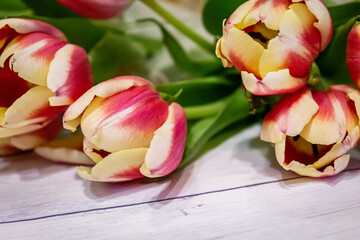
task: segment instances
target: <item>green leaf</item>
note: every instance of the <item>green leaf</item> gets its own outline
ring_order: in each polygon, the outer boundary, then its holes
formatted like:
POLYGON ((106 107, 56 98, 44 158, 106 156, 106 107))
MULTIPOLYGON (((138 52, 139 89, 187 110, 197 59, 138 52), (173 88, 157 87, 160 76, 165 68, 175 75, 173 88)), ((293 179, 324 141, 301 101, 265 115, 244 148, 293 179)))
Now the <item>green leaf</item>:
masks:
POLYGON ((2 0, 1 3, 0 14, 0 18, 11 17, 19 16, 24 15, 32 14, 32 10, 27 7, 21 0, 2 0))
POLYGON ((208 0, 205 4, 203 9, 202 16, 203 23, 208 32, 209 32, 214 35, 221 36, 222 34, 222 24, 224 20, 224 19, 228 19, 233 12, 242 4, 247 1, 245 0, 208 0))
POLYGON ((348 72, 346 64, 346 48, 348 35, 355 23, 357 18, 356 17, 349 20, 344 24, 336 28, 335 28, 333 37, 329 45, 325 51, 321 52, 319 56, 316 61, 320 69, 321 74, 327 79, 336 84, 348 84, 352 85, 353 83, 348 72))
POLYGON ((70 17, 79 17, 78 15, 72 12, 62 5, 55 0, 22 0, 27 6, 33 10, 36 15, 55 18, 70 17))
POLYGON ((145 66, 146 50, 143 45, 127 35, 122 36, 108 31, 107 33, 92 49, 89 53, 89 56, 92 67, 95 84, 103 81, 112 78, 122 75, 141 75, 145 70, 145 66))
POLYGON ((241 82, 235 83, 228 80, 222 76, 210 76, 210 77, 191 79, 172 83, 160 86, 157 87, 157 91, 173 95, 174 95, 181 90, 183 91, 176 101, 183 106, 190 106, 203 104, 215 101, 228 95, 232 93, 241 82))
POLYGON ((195 76, 205 76, 222 70, 223 68, 220 60, 215 57, 215 53, 213 59, 207 60, 202 60, 196 61, 190 58, 189 54, 187 54, 183 48, 179 43, 163 25, 159 22, 154 19, 145 19, 141 22, 148 21, 152 22, 157 24, 162 32, 163 36, 163 40, 173 59, 178 68, 185 72, 190 73, 195 76))
POLYGON ((242 94, 242 90, 240 89, 233 93, 233 94, 224 108, 217 116, 200 120, 191 126, 190 126, 187 137, 186 142, 186 146, 184 156, 182 161, 179 166, 179 169, 187 165, 193 160, 208 141, 217 134, 231 125, 239 121, 247 119, 249 117, 248 110, 248 102, 244 98, 242 94))
POLYGON ((60 30, 65 34, 67 38, 70 43, 78 45, 84 48, 87 52, 104 36, 107 31, 106 27, 101 27, 93 25, 88 19, 78 18, 53 18, 34 16, 27 17, 45 22, 46 22, 52 25, 60 30))
POLYGON ((225 97, 225 98, 204 104, 192 106, 184 107, 184 110, 186 114, 187 119, 190 120, 199 119, 213 116, 219 113, 224 107, 227 104, 229 97, 225 97))
POLYGON ((327 6, 333 22, 334 26, 337 26, 342 24, 346 22, 352 18, 360 14, 360 1, 354 1, 346 3, 342 3, 338 1, 337 2, 333 1, 326 1, 324 2, 327 6))

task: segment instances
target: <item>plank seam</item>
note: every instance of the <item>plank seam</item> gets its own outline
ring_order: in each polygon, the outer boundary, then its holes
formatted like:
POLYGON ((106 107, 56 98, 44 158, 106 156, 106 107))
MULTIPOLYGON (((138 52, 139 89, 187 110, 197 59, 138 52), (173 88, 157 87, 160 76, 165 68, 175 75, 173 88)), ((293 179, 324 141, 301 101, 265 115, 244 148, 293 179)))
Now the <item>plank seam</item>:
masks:
MULTIPOLYGON (((264 185, 281 182, 291 181, 296 179, 307 178, 302 176, 295 177, 286 179, 277 180, 266 182, 252 184, 224 189, 214 190, 206 192, 191 194, 187 195, 168 198, 137 203, 129 204, 114 206, 99 208, 90 209, 84 210, 65 213, 55 214, 44 216, 32 218, 23 219, 19 220, 6 221, 0 222, 0 225, 5 224, 33 221, 39 220, 56 217, 72 215, 85 213, 89 212, 102 211, 114 209, 118 209, 128 207, 137 206, 154 203, 167 201, 179 199, 183 199, 212 194, 236 190, 246 188, 254 187, 264 185)), ((360 168, 353 169, 347 169, 342 172, 347 172, 351 171, 360 170, 360 168)))

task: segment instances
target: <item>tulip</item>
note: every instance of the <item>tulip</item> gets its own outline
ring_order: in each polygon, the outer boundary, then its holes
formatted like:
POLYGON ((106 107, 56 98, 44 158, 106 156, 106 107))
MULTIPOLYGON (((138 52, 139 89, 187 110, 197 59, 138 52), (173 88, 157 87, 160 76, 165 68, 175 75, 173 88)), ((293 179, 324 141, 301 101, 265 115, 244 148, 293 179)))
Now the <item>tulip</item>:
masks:
POLYGON ((33 149, 38 146, 42 145, 46 143, 50 140, 55 138, 58 134, 62 128, 61 120, 59 116, 53 120, 49 122, 44 123, 44 127, 37 130, 26 133, 16 135, 12 135, 5 137, 0 138, 0 155, 7 155, 15 153, 20 151, 24 151, 33 149))
POLYGON ((105 81, 92 88, 70 106, 64 114, 63 121, 64 128, 75 131, 79 124, 84 135, 84 151, 96 164, 93 168, 87 167, 78 167, 78 173, 82 178, 94 181, 113 182, 126 181, 143 177, 158 177, 166 175, 173 171, 181 161, 184 149, 186 134, 186 116, 181 106, 175 103, 168 105, 154 89, 153 84, 142 78, 131 76, 124 76, 105 81))
POLYGON ((243 83, 247 90, 256 95, 270 95, 290 93, 297 91, 306 85, 313 61, 317 57, 319 52, 325 49, 331 39, 333 31, 332 22, 328 10, 320 0, 291 1, 285 0, 250 0, 242 5, 232 14, 223 27, 223 35, 217 43, 216 54, 222 61, 224 67, 234 67, 241 72, 243 83))
POLYGON ((301 175, 315 177, 322 177, 334 175, 345 169, 348 164, 350 156, 347 152, 358 144, 360 137, 359 123, 360 103, 360 91, 350 86, 344 85, 335 85, 328 88, 327 92, 315 91, 305 88, 298 92, 286 95, 281 99, 267 115, 264 120, 261 131, 261 139, 275 144, 275 149, 277 161, 287 170, 291 170, 301 175))
POLYGON ((65 163, 87 165, 94 165, 92 160, 82 151, 83 145, 83 139, 84 139, 83 135, 79 133, 75 133, 75 134, 54 140, 35 148, 34 151, 36 154, 44 158, 52 161, 65 163))
POLYGON ((131 4, 134 0, 56 0, 70 10, 84 17, 95 19, 108 19, 116 16, 126 10, 131 4))
POLYGON ((348 36, 348 39, 346 51, 346 63, 351 77, 355 84, 360 87, 360 25, 357 25, 356 27, 351 30, 348 36))
POLYGON ((23 139, 30 134, 39 134, 33 131, 42 131, 61 113, 65 110, 66 106, 71 104, 88 89, 92 86, 92 78, 90 66, 86 53, 82 48, 67 43, 65 37, 60 31, 48 24, 36 20, 8 18, 0 21, 0 137, 1 145, 10 147, 12 151, 1 150, 2 153, 14 152, 19 144, 8 144, 16 139, 23 139))

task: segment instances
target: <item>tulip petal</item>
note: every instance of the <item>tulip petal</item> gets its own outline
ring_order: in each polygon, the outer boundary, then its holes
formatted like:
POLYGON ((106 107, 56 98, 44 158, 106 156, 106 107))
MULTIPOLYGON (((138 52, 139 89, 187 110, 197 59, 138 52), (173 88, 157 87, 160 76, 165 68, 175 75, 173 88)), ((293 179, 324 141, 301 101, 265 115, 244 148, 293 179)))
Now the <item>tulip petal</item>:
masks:
POLYGON ((106 19, 114 17, 122 12, 127 9, 132 2, 132 0, 105 0, 107 1, 101 0, 56 0, 60 3, 65 6, 70 10, 84 17, 96 19, 106 19))
POLYGON ((58 117, 53 120, 49 124, 42 128, 28 133, 15 136, 11 138, 11 142, 13 146, 23 151, 28 150, 30 150, 34 148, 44 144, 50 140, 55 138, 58 134, 62 128, 61 123, 61 119, 58 117))
POLYGON ((15 147, 11 144, 11 137, 7 137, 9 138, 0 138, 0 156, 13 154, 20 151, 20 150, 15 147))
POLYGON ((235 25, 241 30, 251 25, 255 24, 258 20, 254 19, 248 19, 248 20, 245 25, 244 22, 244 20, 254 6, 255 2, 254 0, 250 0, 252 1, 247 1, 243 4, 238 7, 229 18, 226 22, 226 25, 235 25))
POLYGON ((349 71, 350 76, 357 86, 360 86, 360 25, 358 25, 358 26, 352 29, 349 34, 348 37, 347 45, 346 50, 346 61, 347 67, 349 71))
POLYGON ((360 133, 359 126, 357 126, 352 130, 354 131, 350 132, 342 142, 334 145, 331 150, 327 152, 324 156, 314 163, 313 166, 317 169, 327 166, 329 164, 335 159, 342 155, 346 154, 347 152, 358 144, 360 137, 360 133))
POLYGON ((349 99, 350 99, 354 102, 357 115, 360 120, 360 91, 354 88, 352 88, 349 92, 348 90, 348 95, 349 99))
POLYGON ((283 15, 288 8, 291 2, 286 0, 284 1, 280 0, 274 0, 270 1, 266 0, 260 0, 256 1, 253 1, 254 3, 249 13, 244 17, 243 22, 240 26, 245 27, 252 25, 255 21, 257 22, 261 21, 269 28, 275 30, 279 30, 280 24, 283 18, 283 15))
POLYGON ((297 91, 303 87, 307 84, 308 76, 301 78, 296 78, 291 76, 288 69, 284 69, 274 72, 269 72, 262 80, 255 77, 254 74, 248 72, 242 71, 241 74, 244 85, 248 91, 256 95, 272 95, 292 93, 297 91))
POLYGON ((276 157, 279 163, 284 169, 293 171, 300 175, 314 177, 324 177, 334 175, 344 170, 348 164, 349 160, 349 155, 347 155, 342 151, 346 148, 338 146, 341 144, 337 144, 333 146, 317 146, 319 155, 315 156, 312 148, 312 144, 307 142, 301 137, 296 141, 292 138, 286 137, 285 136, 281 142, 275 144, 276 157), (317 168, 313 165, 316 163, 317 159, 322 162, 328 161, 326 165, 321 168, 317 168))
POLYGON ((139 169, 143 163, 147 149, 148 148, 139 148, 137 149, 123 150, 109 155, 100 162, 96 164, 93 168, 85 167, 77 167, 77 171, 80 177, 89 180, 103 182, 119 182, 132 180, 138 178, 145 177, 140 173, 139 169))
POLYGON ((0 126, 0 138, 9 137, 13 136, 30 132, 40 129, 47 125, 52 121, 50 120, 51 121, 43 122, 39 123, 30 125, 26 125, 22 127, 11 128, 3 127, 0 126))
POLYGON ((149 149, 146 154, 145 159, 145 163, 141 166, 140 170, 143 175, 149 177, 157 177, 164 176, 172 172, 177 167, 181 160, 184 151, 187 128, 186 116, 184 111, 182 107, 176 103, 172 103, 169 107, 169 113, 168 117, 166 121, 156 132, 149 149))
POLYGON ((108 152, 107 152, 100 149, 95 145, 89 141, 88 140, 85 136, 83 142, 83 150, 86 155, 96 163, 98 163, 104 159, 104 158, 110 154, 112 153, 108 152))
MULTIPOLYGON (((24 94, 31 88, 31 84, 20 77, 19 78, 18 74, 9 69, 7 62, 6 62, 4 67, 0 67, 0 86, 1 84, 0 93, 0 107, 4 109, 5 107, 5 109, 9 107, 20 97, 24 94)), ((4 117, 5 111, 1 113, 1 118, 4 122, 4 117)))
POLYGON ((259 60, 264 50, 263 46, 251 37, 245 32, 238 29, 233 26, 228 26, 224 31, 224 35, 221 41, 221 54, 229 61, 234 65, 237 70, 242 71, 252 72, 259 77, 259 60))
POLYGON ((69 105, 77 99, 86 91, 91 88, 93 82, 90 64, 86 52, 80 47, 71 44, 67 44, 55 53, 54 58, 49 65, 49 71, 47 77, 47 86, 56 94, 49 99, 51 106, 60 106, 69 105))
POLYGON ((222 41, 223 37, 221 37, 218 41, 216 45, 216 49, 215 53, 217 57, 221 59, 223 66, 227 68, 233 67, 233 64, 227 59, 226 58, 222 52, 221 48, 222 44, 222 41))
POLYGON ((109 152, 114 152, 126 149, 148 147, 153 137, 153 132, 161 126, 166 120, 168 113, 168 104, 160 98, 159 93, 154 90, 147 87, 135 87, 126 90, 105 99, 97 97, 92 101, 84 112, 81 119, 81 127, 83 132, 87 139, 99 148, 109 152))
POLYGON ((300 91, 296 93, 285 95, 274 107, 266 116, 263 123, 261 131, 261 139, 265 141, 276 143, 284 140, 284 135, 293 136, 297 136, 301 132, 304 127, 312 118, 314 114, 318 111, 319 107, 313 99, 310 89, 305 88, 300 91))
POLYGON ((333 33, 333 29, 332 20, 328 10, 327 9, 324 3, 320 0, 305 0, 305 2, 310 12, 319 20, 314 23, 314 25, 319 31, 321 35, 321 42, 320 51, 323 51, 327 46, 331 40, 333 33))
POLYGON ((343 141, 344 137, 358 124, 359 120, 356 113, 354 102, 348 99, 346 93, 339 91, 334 90, 326 92, 314 91, 313 96, 314 100, 316 101, 320 108, 316 115, 312 118, 311 124, 305 126, 300 135, 308 141, 314 144, 322 144, 327 145, 343 141))
POLYGON ((32 33, 24 36, 20 36, 14 39, 5 49, 1 57, 1 64, 3 65, 5 61, 9 58, 10 69, 18 74, 20 78, 25 79, 29 82, 38 85, 47 86, 47 76, 49 69, 49 64, 53 59, 56 52, 68 43, 54 38, 42 33, 32 33))
POLYGON ((124 76, 120 77, 114 78, 104 82, 100 83, 93 87, 85 93, 70 106, 65 113, 63 119, 64 128, 75 131, 81 120, 81 115, 86 108, 96 96, 103 98, 109 97, 115 94, 128 89, 134 86, 147 86, 153 88, 155 88, 152 83, 142 78, 133 76, 124 76))
POLYGON ((291 5, 289 10, 285 13, 281 23, 279 35, 275 38, 271 39, 260 60, 260 74, 263 78, 268 72, 276 71, 282 69, 289 69, 291 76, 299 78, 307 76, 311 68, 312 63, 317 56, 319 51, 321 39, 320 32, 313 25, 316 19, 307 8, 305 4, 298 3, 291 5))
POLYGON ((332 145, 315 145, 308 142, 301 137, 296 138, 286 137, 280 142, 275 144, 275 147, 277 159, 281 166, 288 170, 292 170, 300 175, 315 177, 322 177, 334 175, 345 169, 348 163, 350 155, 346 155, 347 152, 358 144, 360 137, 360 129, 357 125, 352 132, 347 135, 343 142, 332 145), (316 149, 316 154, 314 151, 314 146, 316 149))
POLYGON ((53 94, 48 88, 41 86, 37 86, 32 88, 13 103, 13 105, 8 108, 5 114, 5 122, 4 126, 12 128, 22 127, 50 120, 59 114, 64 110, 64 107, 51 107, 48 100, 53 94))
POLYGON ((50 35, 58 39, 62 40, 66 40, 66 38, 63 33, 51 25, 40 21, 30 19, 12 18, 8 18, 6 19, 2 19, 0 22, 0 39, 1 39, 3 35, 7 35, 10 33, 14 34, 14 31, 10 31, 15 29, 15 33, 21 34, 25 34, 33 32, 42 32, 50 35))
POLYGON ((72 136, 65 138, 52 141, 47 144, 40 147, 35 148, 34 151, 36 153, 40 156, 49 160, 57 162, 61 162, 74 164, 89 165, 94 165, 94 162, 82 151, 83 143, 83 134, 76 134, 72 136))
POLYGON ((293 171, 300 175, 304 176, 315 177, 323 177, 332 176, 337 174, 342 171, 346 168, 348 164, 350 159, 350 155, 346 154, 334 160, 334 166, 328 166, 323 170, 321 171, 317 169, 310 165, 306 166, 305 165, 295 161, 291 162, 287 167, 288 169, 293 171))

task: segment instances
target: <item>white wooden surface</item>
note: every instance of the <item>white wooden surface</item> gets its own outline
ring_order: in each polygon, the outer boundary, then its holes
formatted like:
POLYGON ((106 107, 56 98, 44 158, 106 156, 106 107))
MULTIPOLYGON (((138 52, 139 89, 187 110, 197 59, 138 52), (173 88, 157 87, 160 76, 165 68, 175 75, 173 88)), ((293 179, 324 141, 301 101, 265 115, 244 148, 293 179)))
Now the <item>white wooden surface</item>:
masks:
POLYGON ((140 238, 153 239, 174 239, 186 238, 215 239, 219 238, 232 239, 246 238, 285 239, 289 238, 296 239, 356 239, 360 233, 360 153, 353 149, 351 163, 346 171, 337 176, 324 179, 312 179, 295 175, 280 168, 277 164, 271 146, 257 139, 261 126, 257 125, 236 135, 214 149, 201 156, 198 161, 182 171, 156 182, 147 182, 139 180, 123 184, 95 183, 80 179, 72 165, 53 164, 32 154, 20 155, 0 159, 0 239, 85 239, 136 239, 140 238))
MULTIPOLYGON (((351 162, 346 171, 337 176, 324 179, 311 179, 288 172, 278 166, 271 146, 259 140, 260 125, 256 125, 236 135, 217 147, 201 156, 196 162, 185 169, 159 181, 150 182, 142 180, 121 184, 98 183, 85 181, 78 177, 74 166, 53 163, 40 158, 31 153, 8 157, 0 158, 0 239, 148 239, 360 239, 360 152, 353 149, 351 162)), ((194 25, 201 25, 191 14, 185 13, 183 18, 194 25)))

